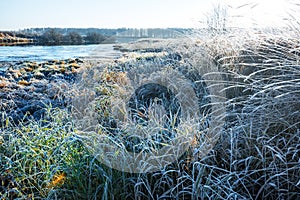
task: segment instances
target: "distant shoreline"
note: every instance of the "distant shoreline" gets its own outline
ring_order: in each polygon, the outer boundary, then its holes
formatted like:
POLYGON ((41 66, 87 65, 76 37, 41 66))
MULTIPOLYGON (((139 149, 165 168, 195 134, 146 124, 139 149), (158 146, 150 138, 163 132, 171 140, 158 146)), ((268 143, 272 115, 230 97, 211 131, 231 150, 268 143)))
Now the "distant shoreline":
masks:
POLYGON ((17 31, 0 31, 0 46, 15 46, 38 45, 46 46, 63 45, 74 45, 97 44, 107 44, 124 43, 131 42, 136 40, 145 38, 148 39, 160 38, 162 39, 179 38, 192 30, 193 29, 173 28, 124 28, 112 29, 90 28, 30 28, 26 29, 17 31))
POLYGON ((21 45, 30 44, 35 42, 34 39, 22 37, 19 37, 12 33, 6 32, 0 32, 0 46, 6 46, 17 45, 21 45))

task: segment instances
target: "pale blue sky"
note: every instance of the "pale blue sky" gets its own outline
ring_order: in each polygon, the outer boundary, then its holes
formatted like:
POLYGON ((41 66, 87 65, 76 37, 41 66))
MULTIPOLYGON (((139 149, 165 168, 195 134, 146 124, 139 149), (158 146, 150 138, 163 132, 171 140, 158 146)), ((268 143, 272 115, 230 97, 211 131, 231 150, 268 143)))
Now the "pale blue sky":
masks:
POLYGON ((118 28, 122 27, 137 28, 183 27, 184 28, 201 26, 200 21, 205 22, 205 17, 207 14, 218 1, 230 6, 229 7, 230 22, 243 26, 248 26, 257 23, 262 25, 266 25, 279 23, 279 19, 283 19, 284 14, 288 8, 287 4, 294 0, 196 0, 1 0, 0 25, 0 30, 15 30, 34 27, 80 27, 85 28, 89 27, 104 28, 118 28))

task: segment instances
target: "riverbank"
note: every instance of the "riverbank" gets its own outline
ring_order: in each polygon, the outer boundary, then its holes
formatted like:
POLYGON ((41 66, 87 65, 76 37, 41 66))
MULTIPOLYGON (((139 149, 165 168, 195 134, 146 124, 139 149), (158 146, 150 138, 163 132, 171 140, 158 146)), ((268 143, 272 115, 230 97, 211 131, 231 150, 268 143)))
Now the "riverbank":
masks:
POLYGON ((65 60, 53 60, 45 62, 34 62, 30 61, 12 62, 1 63, 0 70, 0 98, 1 104, 0 109, 1 113, 5 113, 6 116, 16 123, 19 121, 32 118, 38 120, 42 118, 45 112, 45 108, 51 105, 54 108, 58 107, 61 108, 65 108, 69 101, 68 91, 76 79, 77 74, 79 73, 83 65, 83 60, 79 59, 69 59, 65 60))
POLYGON ((0 32, 0 46, 4 46, 19 45, 29 44, 34 43, 34 39, 22 37, 19 37, 14 34, 10 32, 0 32))
MULTIPOLYGON (((71 105, 72 101, 72 90, 76 81, 80 80, 82 72, 88 68, 99 66, 106 66, 114 65, 136 59, 139 57, 145 57, 144 55, 136 53, 132 54, 133 50, 127 50, 122 52, 123 56, 119 58, 121 54, 116 52, 111 51, 109 45, 109 49, 100 47, 96 48, 83 59, 76 58, 74 59, 54 60, 42 61, 0 61, 0 110, 2 114, 2 124, 7 118, 17 124, 21 121, 26 121, 30 119, 38 120, 42 119, 46 111, 47 107, 64 109, 71 105), (103 51, 107 51, 104 56, 103 51)), ((156 53, 152 54, 147 54, 146 57, 150 57, 162 56, 165 54, 156 53)))

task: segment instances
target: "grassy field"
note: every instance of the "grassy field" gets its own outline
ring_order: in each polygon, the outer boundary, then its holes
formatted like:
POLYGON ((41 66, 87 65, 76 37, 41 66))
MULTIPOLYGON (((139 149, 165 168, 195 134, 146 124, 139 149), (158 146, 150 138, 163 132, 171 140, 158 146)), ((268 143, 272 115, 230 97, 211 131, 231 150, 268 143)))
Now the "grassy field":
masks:
MULTIPOLYGON (((208 81, 207 87, 222 86, 223 90, 219 92, 225 95, 222 104, 226 112, 222 129, 218 129, 218 140, 208 154, 201 156, 202 137, 197 138, 190 144, 188 150, 177 160, 157 170, 146 173, 130 173, 107 167, 98 157, 87 149, 81 136, 82 126, 88 126, 86 122, 93 123, 86 108, 88 102, 86 95, 74 104, 79 111, 79 118, 70 112, 72 105, 65 109, 52 108, 49 106, 43 119, 25 121, 15 124, 3 113, 0 128, 0 199, 172 199, 300 199, 300 64, 300 45, 298 36, 255 33, 243 34, 243 38, 231 34, 204 38, 196 34, 184 40, 144 41, 145 44, 137 43, 126 46, 127 51, 136 49, 137 51, 127 52, 126 56, 111 63, 86 62, 86 68, 70 92, 75 97, 81 96, 85 88, 95 90, 97 107, 93 107, 97 112, 98 134, 112 129, 111 118, 114 100, 128 97, 127 88, 128 82, 143 83, 144 79, 148 81, 158 80, 154 73, 171 68, 185 75, 195 85, 197 80, 192 78, 199 74, 208 81), (218 73, 222 79, 211 79, 213 73, 218 73), (132 69, 139 78, 132 78, 132 69)), ((205 107, 213 103, 207 101, 205 107)), ((122 145, 124 152, 126 147, 122 145)))

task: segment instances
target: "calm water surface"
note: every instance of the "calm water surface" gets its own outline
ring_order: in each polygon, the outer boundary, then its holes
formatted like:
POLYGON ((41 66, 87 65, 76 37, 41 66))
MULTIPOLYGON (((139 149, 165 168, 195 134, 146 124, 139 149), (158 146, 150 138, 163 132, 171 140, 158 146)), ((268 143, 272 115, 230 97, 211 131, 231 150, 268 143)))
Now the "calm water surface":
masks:
POLYGON ((89 58, 93 59, 110 58, 117 58, 121 56, 121 52, 113 50, 113 44, 101 44, 99 45, 82 45, 60 46, 0 46, 0 62, 6 61, 10 62, 11 61, 40 61, 51 60, 56 59, 56 60, 72 58, 89 58))

